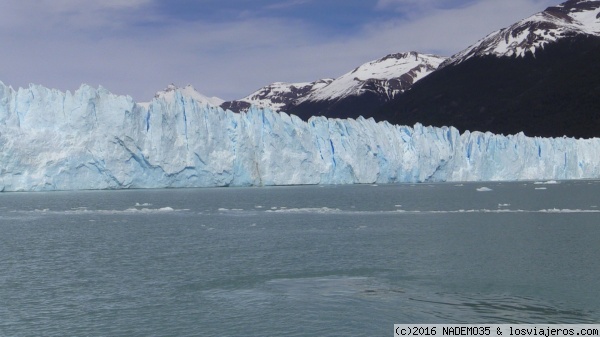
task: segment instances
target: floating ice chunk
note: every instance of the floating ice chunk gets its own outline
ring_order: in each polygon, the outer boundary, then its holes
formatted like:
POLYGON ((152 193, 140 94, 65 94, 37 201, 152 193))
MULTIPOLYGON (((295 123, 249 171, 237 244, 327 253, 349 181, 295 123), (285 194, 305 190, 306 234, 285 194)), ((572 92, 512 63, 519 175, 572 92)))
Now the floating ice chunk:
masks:
POLYGON ((556 184, 558 184, 560 183, 555 180, 551 180, 547 181, 537 181, 533 183, 537 185, 543 184, 546 185, 556 184))
POLYGON ((342 213, 343 211, 337 208, 322 207, 320 208, 294 208, 274 210, 268 210, 264 212, 275 213, 318 213, 322 214, 333 213, 342 213))
POLYGON ((493 190, 487 187, 481 187, 476 189, 476 190, 480 192, 486 192, 491 191, 493 190))

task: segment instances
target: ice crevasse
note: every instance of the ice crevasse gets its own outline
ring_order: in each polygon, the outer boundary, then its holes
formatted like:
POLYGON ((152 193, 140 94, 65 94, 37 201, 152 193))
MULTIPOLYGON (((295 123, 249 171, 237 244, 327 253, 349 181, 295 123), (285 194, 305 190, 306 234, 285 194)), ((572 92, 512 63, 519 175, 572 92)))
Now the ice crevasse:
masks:
POLYGON ((188 96, 180 90, 156 98, 146 104, 138 104, 127 96, 117 96, 101 87, 97 89, 84 85, 74 92, 62 92, 35 85, 17 90, 0 83, 0 190, 11 191, 185 187, 379 183, 448 181, 487 181, 543 179, 579 179, 600 177, 600 139, 546 138, 528 137, 521 133, 508 136, 477 132, 462 133, 451 127, 399 126, 367 119, 328 119, 324 117, 313 117, 307 123, 295 116, 257 108, 241 113, 226 111, 188 96))

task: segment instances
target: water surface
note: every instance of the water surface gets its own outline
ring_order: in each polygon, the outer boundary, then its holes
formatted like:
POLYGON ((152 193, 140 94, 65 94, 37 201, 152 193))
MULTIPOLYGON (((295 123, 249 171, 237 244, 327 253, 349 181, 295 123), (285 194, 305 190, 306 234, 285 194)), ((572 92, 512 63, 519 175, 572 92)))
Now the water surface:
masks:
POLYGON ((596 181, 575 181, 544 184, 534 182, 394 185, 327 186, 27 193, 0 193, 0 335, 13 336, 331 336, 335 335, 390 336, 395 323, 597 323, 600 318, 600 247, 600 184, 596 181))

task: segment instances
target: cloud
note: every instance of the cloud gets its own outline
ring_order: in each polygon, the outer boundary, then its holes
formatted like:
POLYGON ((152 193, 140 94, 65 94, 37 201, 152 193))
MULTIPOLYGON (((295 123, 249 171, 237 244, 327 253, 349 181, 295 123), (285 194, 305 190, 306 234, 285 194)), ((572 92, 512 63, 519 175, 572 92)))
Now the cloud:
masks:
POLYGON ((306 4, 311 2, 311 0, 290 0, 288 1, 282 1, 272 4, 266 6, 265 9, 269 10, 273 10, 286 9, 306 4))
POLYGON ((151 0, 106 0, 94 2, 75 0, 41 0, 37 3, 50 11, 57 12, 95 12, 99 10, 106 10, 104 9, 115 10, 137 8, 151 3, 151 0))
POLYGON ((386 10, 393 9, 397 11, 406 11, 408 7, 409 9, 421 8, 420 9, 426 8, 430 8, 435 7, 435 1, 431 0, 378 0, 376 5, 376 9, 382 10, 386 10))
POLYGON ((415 19, 423 15, 426 15, 437 10, 465 8, 474 4, 482 0, 378 0, 375 9, 383 11, 393 11, 401 14, 408 18, 415 19))
POLYGON ((47 0, 29 1, 5 0, 0 15, 0 27, 8 29, 22 37, 33 36, 41 36, 53 34, 70 35, 81 35, 93 32, 97 34, 104 32, 112 32, 118 29, 126 29, 131 23, 135 22, 136 16, 132 15, 151 5, 153 0, 105 0, 96 2, 76 0, 47 0))
MULTIPOLYGON (((399 48, 403 46, 419 51, 425 51, 442 54, 448 56, 465 48, 492 32, 525 18, 541 10, 547 5, 552 4, 552 0, 539 1, 535 0, 528 1, 520 0, 482 0, 453 8, 440 8, 432 9, 416 18, 389 20, 381 23, 375 22, 365 26, 366 44, 383 46, 387 40, 393 43, 399 48)), ((388 4, 398 6, 403 3, 416 3, 412 0, 385 0, 388 4)), ((432 2, 425 0, 422 5, 419 0, 419 7, 430 7, 427 3, 432 2)))
MULTIPOLYGON (((414 50, 449 55, 459 51, 491 32, 541 10, 554 2, 547 0, 481 0, 477 1, 381 0, 368 12, 353 13, 365 19, 348 34, 328 34, 330 27, 324 22, 293 15, 302 11, 286 10, 287 16, 276 15, 281 8, 265 8, 272 5, 262 3, 261 15, 243 16, 194 17, 181 20, 175 15, 156 10, 157 2, 150 0, 112 0, 97 2, 70 0, 41 0, 37 2, 6 0, 0 16, 0 40, 4 48, 0 58, 0 81, 17 86, 25 86, 30 82, 64 90, 74 90, 82 83, 101 85, 116 93, 130 94, 139 101, 150 100, 156 91, 173 82, 179 85, 193 84, 203 94, 220 96, 226 99, 240 98, 273 81, 310 81, 325 77, 336 77, 363 63, 391 53, 414 50)), ((291 0, 277 4, 307 10, 308 6, 318 6, 321 2, 291 0)), ((258 9, 240 7, 238 13, 258 9)), ((217 10, 207 5, 196 10, 217 10)))

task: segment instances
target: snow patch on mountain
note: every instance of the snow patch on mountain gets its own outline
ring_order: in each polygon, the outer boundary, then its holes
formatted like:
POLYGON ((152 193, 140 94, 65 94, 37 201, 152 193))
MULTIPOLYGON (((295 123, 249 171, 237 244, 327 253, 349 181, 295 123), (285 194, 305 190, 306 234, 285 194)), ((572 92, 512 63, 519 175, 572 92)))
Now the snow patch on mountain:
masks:
POLYGON ((388 55, 380 59, 369 62, 362 65, 334 80, 325 86, 317 90, 313 90, 309 95, 299 99, 299 103, 306 101, 318 101, 337 100, 348 96, 361 94, 365 90, 365 86, 371 81, 379 81, 380 85, 389 87, 386 93, 389 99, 409 88, 413 84, 438 68, 438 67, 446 58, 434 55, 417 53, 418 52, 409 52, 388 55), (391 80, 398 80, 392 84, 391 80))
POLYGON ((293 83, 276 82, 266 86, 245 97, 234 102, 228 102, 222 105, 225 108, 233 108, 234 111, 247 111, 250 106, 269 109, 275 111, 285 111, 287 107, 294 103, 298 99, 307 95, 313 91, 318 90, 332 82, 334 79, 324 79, 313 82, 293 83))
POLYGON ((547 44, 568 37, 583 34, 600 36, 600 1, 594 0, 569 0, 557 6, 550 7, 543 11, 503 29, 493 32, 475 44, 456 54, 441 65, 442 67, 463 62, 469 58, 490 55, 511 57, 512 56, 522 57, 529 53, 533 53, 547 44))
POLYGON ((414 52, 391 54, 380 59, 369 62, 362 65, 336 79, 322 79, 314 82, 294 83, 275 82, 258 90, 250 95, 235 101, 226 102, 220 106, 225 109, 230 109, 237 112, 246 111, 252 106, 270 109, 274 111, 287 111, 291 108, 305 102, 318 101, 335 101, 350 96, 358 96, 363 94, 367 91, 373 92, 382 97, 381 101, 391 100, 400 93, 406 90, 416 82, 435 70, 446 58, 438 56, 414 52))

